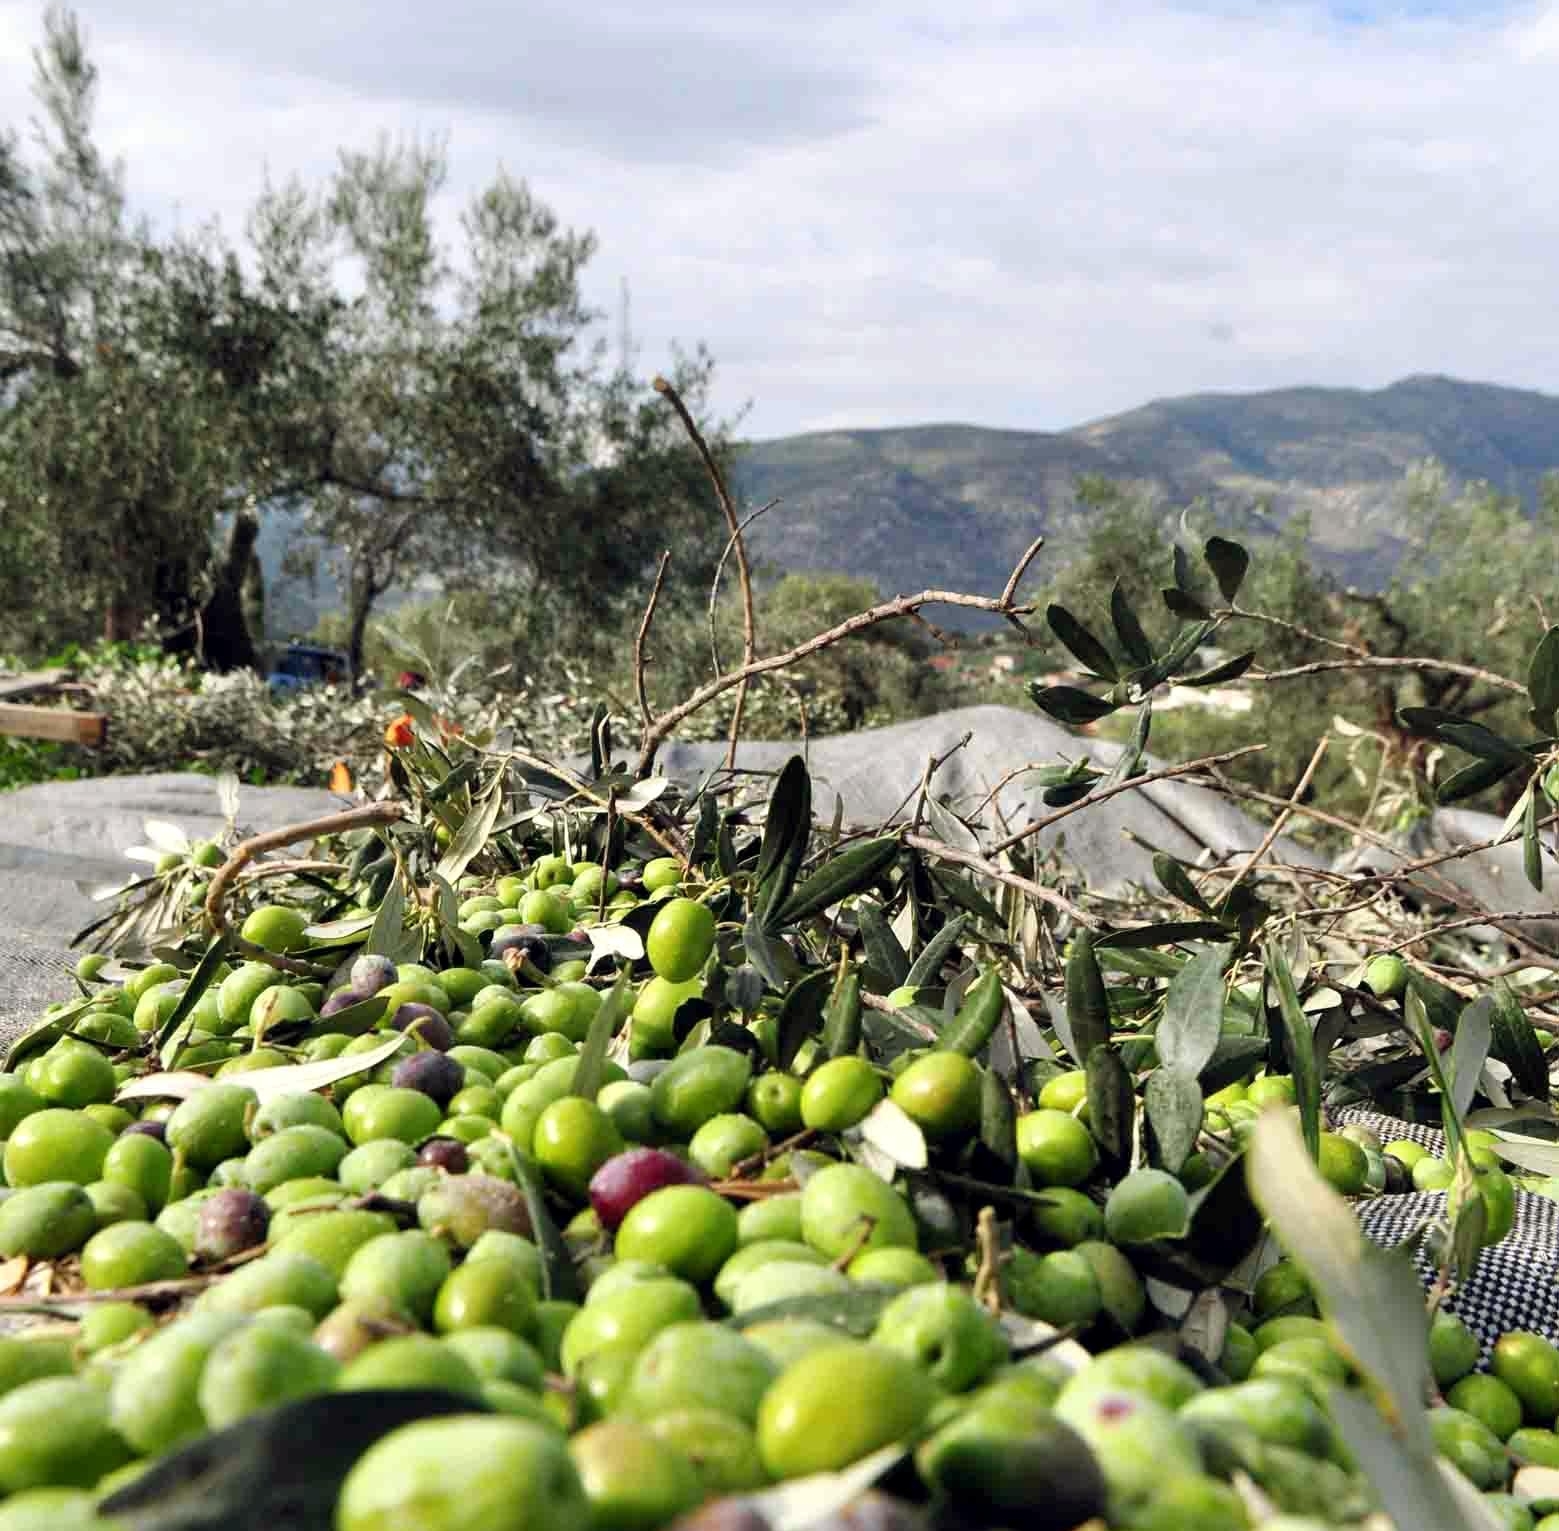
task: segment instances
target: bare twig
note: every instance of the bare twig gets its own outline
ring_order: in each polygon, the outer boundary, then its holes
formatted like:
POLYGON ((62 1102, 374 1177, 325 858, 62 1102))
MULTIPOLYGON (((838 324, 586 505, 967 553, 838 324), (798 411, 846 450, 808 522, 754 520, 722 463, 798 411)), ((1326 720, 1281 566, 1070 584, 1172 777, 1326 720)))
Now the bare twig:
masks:
POLYGON ((236 875, 259 855, 302 841, 370 826, 392 824, 405 817, 404 804, 383 801, 260 834, 239 843, 213 877, 207 891, 204 908, 207 923, 214 935, 227 929, 223 900, 228 887, 236 875))
POLYGON ((644 613, 636 633, 634 647, 634 677, 636 694, 643 723, 646 728, 651 724, 653 716, 649 705, 645 676, 645 644, 660 594, 671 555, 668 549, 661 554, 653 584, 644 613))
POLYGON ((1397 952, 1459 929, 1471 928, 1481 924, 1495 925, 1499 922, 1554 922, 1556 918, 1553 910, 1517 910, 1511 911, 1477 913, 1437 923, 1381 949, 1386 952, 1397 952))
POLYGON ((942 755, 928 757, 927 765, 920 782, 906 797, 902 799, 891 814, 883 822, 889 824, 896 822, 912 802, 918 804, 912 827, 918 827, 926 793, 934 776, 952 756, 968 746, 972 739, 972 730, 967 732, 942 755))
MULTIPOLYGON (((1469 844, 1409 861, 1398 867, 1359 874, 1353 880, 1357 883, 1366 883, 1371 881, 1394 882, 1404 879, 1415 873, 1486 851, 1508 842, 1516 836, 1512 833, 1469 844)), ((1538 829, 1548 828, 1559 822, 1559 811, 1548 815, 1538 821, 1538 829)))
MULTIPOLYGON (((647 734, 638 767, 641 774, 650 766, 656 750, 678 724, 718 696, 754 676, 783 669, 843 639, 881 623, 908 615, 924 605, 945 604, 1000 614, 1000 603, 994 598, 937 590, 925 590, 914 595, 897 597, 866 610, 784 652, 748 663, 708 682, 655 720, 647 734)), ((1033 608, 1016 608, 1021 614, 1033 608)))
POLYGON ((933 623, 918 610, 908 614, 910 620, 924 628, 935 642, 945 648, 959 648, 959 643, 957 639, 933 623))
MULTIPOLYGON (((718 598, 725 565, 730 554, 737 545, 737 533, 728 538, 717 565, 712 579, 707 611, 707 621, 713 669, 716 674, 720 673, 723 667, 719 652, 715 623, 718 598)), ((740 524, 738 531, 742 534, 760 517, 780 503, 779 499, 773 499, 749 514, 740 524)))
POLYGON ((1193 774, 1266 749, 1266 744, 1254 744, 1230 751, 1201 758, 1131 778, 1110 788, 1093 794, 1031 822, 992 848, 991 855, 1000 854, 1014 847, 1027 838, 1076 813, 1120 794, 1157 782, 1193 774))
MULTIPOLYGON (((1347 833, 1358 836, 1395 855, 1403 854, 1390 841, 1363 826, 1309 805, 1289 804, 1288 800, 1223 779, 1220 783, 1221 789, 1232 796, 1265 803, 1280 809, 1287 807, 1295 814, 1338 828, 1347 833)), ((1476 923, 1487 923, 1498 929, 1519 947, 1530 950, 1532 943, 1517 931, 1510 929, 1500 916, 1480 913, 1458 889, 1446 879, 1436 876, 1431 872, 1432 881, 1440 886, 1433 891, 1433 896, 1466 913, 1480 915, 1476 923)), ((1374 902, 1371 898, 1362 907, 1374 902)))
POLYGON ((987 1205, 978 1212, 976 1234, 979 1259, 972 1289, 975 1300, 983 1305, 993 1315, 1000 1316, 1001 1300, 999 1279, 1000 1259, 999 1238, 994 1207, 987 1205))
POLYGON ((1330 638, 1288 620, 1233 605, 1213 612, 1214 617, 1229 617, 1240 618, 1288 632, 1304 640, 1341 651, 1354 657, 1363 659, 1373 657, 1368 650, 1361 646, 1330 638))
MULTIPOLYGON (((739 583, 742 597, 744 634, 743 671, 747 672, 753 664, 756 652, 756 626, 751 575, 737 511, 720 468, 679 393, 667 379, 658 375, 653 382, 653 387, 671 403, 700 456, 706 469, 727 522, 735 549, 739 583)), ((742 672, 737 681, 737 693, 730 731, 726 766, 733 769, 750 674, 742 672)))
POLYGON ((1283 670, 1247 672, 1246 679, 1262 682, 1295 679, 1332 671, 1408 671, 1453 674, 1515 694, 1526 694, 1526 686, 1488 670, 1455 662, 1426 658, 1373 656, 1364 658, 1318 661, 1283 670))
POLYGON ((1011 572, 999 598, 1001 609, 1008 610, 1013 609, 1018 587, 1029 566, 1045 545, 1045 537, 1036 537, 1021 556, 1011 572))
POLYGON ((1228 891, 1232 892, 1252 869, 1259 864, 1285 828, 1295 808, 1302 800, 1330 744, 1330 734, 1324 734, 1319 742, 1286 807, 1279 812, 1260 843, 1238 870, 1229 885, 1228 891))
POLYGON ((1016 889, 1066 914, 1077 923, 1091 930, 1101 929, 1101 922, 1055 890, 994 865, 979 855, 916 833, 904 835, 905 844, 937 859, 963 866, 985 878, 1016 889))
POLYGON ((324 875, 342 872, 342 865, 337 862, 318 860, 300 859, 265 862, 250 868, 236 880, 239 886, 277 876, 309 873, 324 875))

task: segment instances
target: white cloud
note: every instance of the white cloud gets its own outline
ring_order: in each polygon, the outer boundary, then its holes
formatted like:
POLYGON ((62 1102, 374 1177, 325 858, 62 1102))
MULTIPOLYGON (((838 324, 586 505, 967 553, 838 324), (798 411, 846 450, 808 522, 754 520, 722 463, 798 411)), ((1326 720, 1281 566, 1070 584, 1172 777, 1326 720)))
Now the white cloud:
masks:
MULTIPOLYGON (((127 158, 134 192, 156 210, 239 225, 264 171, 324 175, 338 144, 367 142, 380 131, 449 134, 452 206, 506 162, 572 223, 600 233, 592 285, 608 307, 626 275, 646 363, 658 364, 672 339, 706 339, 720 364, 726 406, 751 398, 754 432, 945 419, 1054 429, 1171 393, 1313 382, 1375 386, 1412 371, 1434 371, 1559 391, 1559 308, 1551 300, 1559 195, 1548 146, 1559 138, 1559 4, 1445 15, 1406 12, 1359 23, 1310 6, 991 1, 954 20, 923 0, 630 6, 623 0, 511 7, 488 0, 312 6, 281 0, 230 9, 177 0, 85 0, 81 8, 103 70, 103 136, 127 158)), ((21 101, 39 10, 0 0, 0 101, 21 101)))

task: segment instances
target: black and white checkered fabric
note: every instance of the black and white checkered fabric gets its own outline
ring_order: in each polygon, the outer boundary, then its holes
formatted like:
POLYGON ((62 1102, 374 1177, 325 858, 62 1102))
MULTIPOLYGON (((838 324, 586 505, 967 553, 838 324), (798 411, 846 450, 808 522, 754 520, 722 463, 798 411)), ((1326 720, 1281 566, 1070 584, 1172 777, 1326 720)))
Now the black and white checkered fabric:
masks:
MULTIPOLYGON (((1533 1331, 1559 1344, 1559 1202, 1517 1189, 1515 1225, 1502 1242, 1482 1252, 1473 1278, 1445 1305, 1464 1320, 1481 1341, 1485 1361, 1496 1339, 1509 1330, 1533 1331)), ((1389 1248, 1403 1242, 1425 1223, 1445 1214, 1446 1192, 1385 1195, 1356 1201, 1355 1209, 1364 1232, 1373 1241, 1389 1248)), ((1408 1138, 1437 1155, 1444 1152, 1444 1137, 1438 1130, 1356 1108, 1337 1113, 1340 1121, 1366 1126, 1386 1142, 1408 1138)), ((1433 1277, 1433 1264, 1421 1249, 1414 1260, 1427 1287, 1433 1277)))

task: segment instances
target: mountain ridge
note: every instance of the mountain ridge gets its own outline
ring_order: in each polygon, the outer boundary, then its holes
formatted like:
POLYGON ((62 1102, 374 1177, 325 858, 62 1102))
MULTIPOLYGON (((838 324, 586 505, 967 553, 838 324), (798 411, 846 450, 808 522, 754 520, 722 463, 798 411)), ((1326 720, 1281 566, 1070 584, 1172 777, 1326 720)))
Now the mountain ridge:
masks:
MULTIPOLYGON (((919 425, 823 429, 742 444, 733 472, 735 489, 750 510, 778 500, 746 533, 753 561, 774 570, 836 570, 870 579, 888 596, 932 587, 995 592, 1036 534, 1048 537, 1050 556, 1062 561, 1084 532, 1077 482, 1085 476, 1106 478, 1141 491, 1170 511, 1201 501, 1218 521, 1258 536, 1303 513, 1311 517, 1311 550, 1318 563, 1349 583, 1379 588, 1400 557, 1404 485, 1408 470, 1431 459, 1441 464, 1453 491, 1478 481, 1534 504, 1545 474, 1559 470, 1559 395, 1429 372, 1411 374, 1377 389, 1306 384, 1255 392, 1211 391, 1163 397, 1056 432, 933 420, 919 425)), ((338 603, 328 576, 311 596, 279 578, 285 534, 279 522, 262 539, 262 560, 290 629, 338 603)))
POLYGON ((835 568, 876 579, 886 593, 949 583, 968 589, 997 588, 1024 546, 1041 532, 1063 553, 1066 538, 1080 529, 1076 480, 1087 474, 1131 485, 1172 509, 1200 500, 1219 518, 1259 525, 1262 507, 1274 528, 1301 512, 1312 517, 1312 551, 1319 562, 1349 582, 1375 586, 1388 577, 1400 551, 1402 493, 1409 469, 1432 458, 1443 466, 1453 490, 1480 481, 1533 503, 1545 474, 1559 469, 1559 396, 1419 372, 1377 389, 1301 385, 1258 392, 1210 392, 1167 396, 1060 431, 1037 432, 946 422, 812 432, 747 444, 737 465, 736 480, 749 502, 781 501, 749 533, 754 557, 780 568, 835 568))

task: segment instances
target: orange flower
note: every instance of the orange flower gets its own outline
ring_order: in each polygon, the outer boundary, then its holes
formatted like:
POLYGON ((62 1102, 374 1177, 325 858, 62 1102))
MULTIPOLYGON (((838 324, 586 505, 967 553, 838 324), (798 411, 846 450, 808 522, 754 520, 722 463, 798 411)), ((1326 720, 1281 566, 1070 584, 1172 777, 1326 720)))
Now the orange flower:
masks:
POLYGON ((447 740, 453 737, 463 736, 463 729, 459 724, 438 715, 435 721, 442 739, 447 740))
POLYGON ((392 749, 409 747, 414 741, 414 717, 408 713, 404 713, 389 723, 384 732, 384 739, 387 746, 392 749))
POLYGON ((333 764, 329 777, 329 789, 333 792, 341 794, 349 794, 353 787, 352 775, 345 761, 338 761, 333 764))

